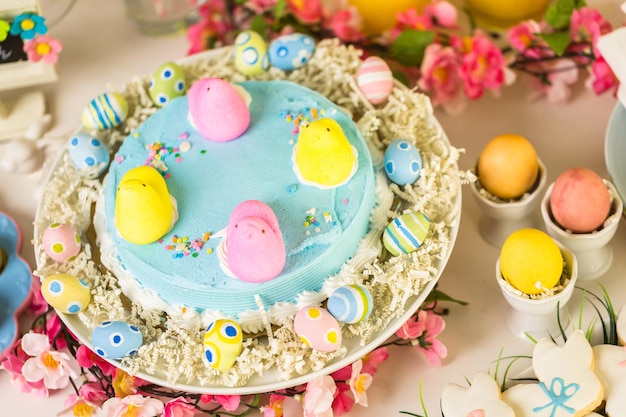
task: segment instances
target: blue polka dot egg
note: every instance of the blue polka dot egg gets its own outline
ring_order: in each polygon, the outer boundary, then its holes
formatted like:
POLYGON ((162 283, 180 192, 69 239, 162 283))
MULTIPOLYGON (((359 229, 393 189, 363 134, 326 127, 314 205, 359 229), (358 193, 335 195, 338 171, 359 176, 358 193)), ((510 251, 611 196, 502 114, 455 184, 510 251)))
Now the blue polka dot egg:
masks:
POLYGON ((87 283, 75 276, 63 273, 58 273, 44 278, 41 284, 41 291, 43 296, 47 303, 60 312, 67 314, 76 314, 84 310, 91 301, 91 292, 87 283))
POLYGON ((135 354, 143 343, 143 335, 137 327, 123 321, 105 321, 94 329, 91 336, 91 340, 94 352, 103 358, 118 359, 135 354))
POLYGON ((204 355, 203 359, 207 365, 219 371, 224 371, 230 369, 234 364, 237 358, 242 351, 243 347, 243 337, 242 332, 239 326, 235 321, 228 319, 218 319, 211 323, 206 330, 203 341, 204 355))
POLYGON ((186 90, 186 81, 184 72, 180 66, 173 62, 166 62, 158 68, 152 75, 148 89, 149 95, 153 103, 158 107, 162 107, 169 103, 174 98, 182 96, 186 90))
POLYGON ((270 64, 267 44, 260 34, 251 30, 246 30, 239 33, 234 42, 234 61, 236 69, 241 73, 245 75, 258 75, 263 73, 268 70, 270 64))
POLYGON ((296 33, 279 36, 269 45, 269 57, 271 65, 284 71, 288 71, 302 67, 308 62, 315 49, 315 43, 313 38, 308 35, 296 33))
POLYGON ((373 304, 372 298, 368 289, 362 285, 354 284, 338 288, 330 295, 327 301, 327 309, 338 321, 350 324, 356 323, 368 318, 372 310, 373 304))
POLYGON ((77 133, 71 137, 68 143, 68 152, 72 162, 76 169, 80 171, 82 175, 92 178, 99 176, 107 167, 110 161, 110 156, 108 148, 100 139, 84 133, 77 133))
POLYGON ((419 178, 421 169, 423 164, 423 159, 418 149, 409 141, 402 139, 397 139, 390 143, 384 154, 384 165, 385 171, 389 180, 399 185, 403 186, 414 183, 419 178))

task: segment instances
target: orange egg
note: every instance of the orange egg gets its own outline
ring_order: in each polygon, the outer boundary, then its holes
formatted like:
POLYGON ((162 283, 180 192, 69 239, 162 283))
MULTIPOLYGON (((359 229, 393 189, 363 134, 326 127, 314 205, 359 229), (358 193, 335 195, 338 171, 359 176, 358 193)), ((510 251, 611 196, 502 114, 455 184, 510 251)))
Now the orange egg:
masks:
POLYGON ((375 0, 349 0, 349 3, 357 9, 363 20, 363 30, 367 35, 375 34, 379 34, 394 27, 397 21, 396 18, 397 13, 405 11, 410 8, 414 8, 419 12, 428 1, 426 0, 396 0, 384 4, 375 0))
POLYGON ((498 198, 506 200, 518 198, 531 189, 537 178, 539 171, 538 157, 532 144, 525 138, 516 134, 502 134, 492 139, 483 149, 478 159, 477 170, 478 177, 483 187, 489 192, 498 198))

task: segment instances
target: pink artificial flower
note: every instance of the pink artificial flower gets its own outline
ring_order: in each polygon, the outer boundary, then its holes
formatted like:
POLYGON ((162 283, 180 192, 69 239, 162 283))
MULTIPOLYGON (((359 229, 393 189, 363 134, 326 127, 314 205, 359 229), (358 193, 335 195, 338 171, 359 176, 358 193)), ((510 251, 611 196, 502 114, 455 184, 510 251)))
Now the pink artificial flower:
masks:
POLYGON ((133 395, 129 395, 123 398, 115 397, 111 398, 105 402, 102 409, 103 413, 106 417, 154 417, 163 412, 164 408, 164 404, 160 400, 149 397, 144 397, 138 393, 133 395))
POLYGON ((352 375, 350 379, 350 387, 355 399, 355 402, 366 407, 368 406, 366 390, 370 387, 373 379, 371 374, 365 373, 361 373, 363 365, 361 359, 352 364, 352 375))
POLYGON ((351 411, 355 403, 355 400, 351 394, 351 388, 349 384, 344 382, 337 382, 336 385, 337 391, 334 399, 332 405, 332 409, 335 416, 340 416, 344 413, 351 411))
POLYGON ((573 42, 582 41, 590 41, 593 46, 593 50, 595 55, 600 57, 600 53, 597 49, 597 42, 600 37, 605 34, 611 32, 612 27, 609 21, 605 20, 598 10, 587 7, 582 7, 573 11, 570 23, 570 36, 573 42))
POLYGON ((463 92, 463 84, 459 74, 460 57, 452 47, 445 47, 438 43, 432 43, 426 47, 424 58, 421 65, 421 75, 417 83, 418 87, 431 94, 431 98, 434 106, 442 106, 447 110, 453 113, 460 111, 464 107, 463 92))
POLYGON ((58 413, 57 416, 84 417, 91 417, 95 415, 96 411, 100 409, 100 407, 94 404, 75 394, 70 394, 64 402, 65 409, 58 413))
POLYGON ((33 283, 31 291, 31 297, 30 302, 26 310, 28 314, 36 317, 40 316, 44 314, 48 311, 49 307, 48 303, 44 298, 41 292, 41 284, 39 280, 33 280, 33 283))
POLYGON ((24 47, 24 51, 27 55, 29 61, 36 62, 43 61, 49 64, 55 64, 58 59, 58 55, 62 50, 62 46, 61 42, 47 35, 38 35, 32 40, 25 42, 24 47))
POLYGON ((51 345, 55 347, 58 350, 62 350, 66 348, 67 344, 64 336, 62 332, 62 327, 63 325, 58 315, 51 313, 46 320, 46 333, 51 345))
POLYGON ((410 8, 396 14, 396 25, 390 30, 389 39, 391 41, 395 40, 403 31, 408 29, 425 30, 430 30, 434 28, 434 25, 430 17, 421 14, 414 8, 410 8))
POLYGON ((285 396, 273 394, 270 397, 268 406, 262 407, 261 410, 263 417, 302 417, 303 413, 302 404, 294 398, 290 396, 285 396))
POLYGON ((292 12, 296 19, 305 24, 316 24, 321 21, 324 15, 324 11, 322 5, 321 0, 287 0, 287 9, 292 12))
POLYGON ((303 398, 304 417, 333 417, 333 412, 332 405, 336 390, 335 382, 331 376, 325 375, 308 383, 303 398))
POLYGON ((178 397, 165 404, 165 405, 162 417, 192 417, 196 415, 199 411, 191 402, 190 398, 178 397))
POLYGON ((600 94, 610 89, 617 89, 619 82, 612 70, 604 58, 600 56, 593 63, 591 69, 591 76, 588 80, 587 84, 596 94, 600 94))
POLYGON ((253 11, 254 13, 259 15, 274 8, 277 4, 277 0, 249 0, 245 2, 245 7, 253 11))
POLYGON ((96 382, 89 382, 84 384, 79 388, 79 392, 80 397, 84 398, 88 403, 101 407, 108 398, 107 393, 103 390, 101 385, 96 382))
POLYGON ((103 374, 108 376, 113 375, 114 371, 116 370, 115 366, 106 361, 92 351, 85 345, 80 345, 76 353, 76 358, 79 366, 83 368, 90 368, 94 366, 98 366, 102 370, 103 374))
POLYGON ((577 82, 579 71, 575 62, 569 59, 560 59, 553 61, 544 61, 538 62, 533 65, 533 71, 541 72, 546 74, 544 79, 533 77, 531 79, 531 87, 535 92, 529 96, 532 99, 545 96, 550 103, 565 103, 571 98, 571 91, 570 86, 577 82))
POLYGON ((376 349, 363 357, 362 359, 363 363, 363 368, 362 372, 367 373, 373 376, 376 374, 379 364, 387 360, 389 355, 388 347, 382 347, 376 349))
POLYGON ((424 323, 425 330, 418 339, 418 347, 425 355, 429 363, 433 366, 441 366, 441 360, 447 356, 447 349, 436 337, 445 329, 445 322, 441 316, 429 310, 428 311, 420 310, 418 313, 418 320, 424 323))
POLYGON ((22 368, 22 373, 26 381, 33 382, 43 380, 45 386, 50 389, 58 389, 65 388, 69 383, 70 378, 75 378, 78 374, 70 367, 70 357, 68 354, 52 350, 47 336, 42 334, 34 333, 28 333, 23 336, 21 345, 24 352, 32 357, 25 362, 22 368))
POLYGON ((204 403, 215 402, 219 403, 222 408, 227 411, 231 412, 237 410, 240 404, 241 399, 241 395, 219 395, 203 394, 200 399, 204 403))
POLYGON ((26 380, 22 374, 22 370, 24 363, 29 357, 23 353, 20 346, 16 347, 17 355, 12 353, 6 354, 4 360, 0 364, 0 369, 3 369, 7 371, 11 374, 11 383, 20 393, 32 393, 41 398, 47 398, 49 394, 49 390, 44 384, 43 380, 32 382, 26 380))
POLYGON ((362 31, 362 19, 358 11, 355 7, 352 6, 344 10, 334 13, 330 18, 329 27, 340 40, 347 42, 357 42, 364 39, 365 35, 362 31))
POLYGON ((518 51, 527 56, 537 58, 539 53, 531 48, 538 43, 543 44, 543 40, 538 35, 541 30, 539 23, 533 20, 528 20, 519 23, 519 24, 510 28, 506 33, 505 37, 511 46, 518 51))
POLYGON ((229 42, 228 35, 232 29, 229 22, 225 17, 226 10, 224 0, 209 0, 201 6, 198 11, 200 18, 198 22, 190 25, 187 31, 187 38, 190 44, 187 54, 189 55, 203 51, 229 42))
POLYGON ((426 16, 436 25, 446 28, 451 28, 456 27, 458 19, 458 12, 456 7, 448 1, 443 0, 441 1, 434 1, 425 5, 422 12, 426 16))

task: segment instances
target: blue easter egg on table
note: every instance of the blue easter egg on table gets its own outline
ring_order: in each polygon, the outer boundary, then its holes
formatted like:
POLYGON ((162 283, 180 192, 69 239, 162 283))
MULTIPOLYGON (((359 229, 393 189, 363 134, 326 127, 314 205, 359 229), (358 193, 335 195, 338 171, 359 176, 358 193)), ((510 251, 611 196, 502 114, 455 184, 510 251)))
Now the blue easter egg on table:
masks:
POLYGON ((270 64, 267 44, 260 34, 251 30, 246 30, 239 33, 234 42, 234 61, 236 69, 241 73, 247 75, 258 75, 263 73, 268 70, 270 64))
POLYGON ((390 180, 395 183, 402 186, 414 183, 419 178, 421 169, 423 164, 423 159, 418 149, 409 141, 402 139, 395 139, 387 148, 384 155, 384 164, 385 172, 390 180))
POLYGON ((315 49, 315 43, 313 37, 304 34, 296 33, 279 36, 269 45, 269 59, 272 66, 285 71, 288 71, 302 67, 308 62, 315 49))
POLYGON ((42 280, 41 287, 42 294, 47 303, 57 310, 67 314, 76 314, 82 311, 87 307, 91 300, 91 292, 87 283, 78 277, 69 274, 61 273, 57 273, 46 277, 42 280))
POLYGON ((430 226, 430 220, 426 215, 420 212, 414 212, 412 213, 405 213, 391 221, 383 233, 383 243, 385 247, 392 255, 397 256, 403 253, 406 254, 414 251, 421 246, 427 236, 430 226))
POLYGON ((128 104, 124 96, 118 93, 104 93, 91 100, 82 113, 81 118, 84 126, 91 129, 105 130, 119 125, 125 120, 128 114, 128 104))
POLYGON ((211 323, 207 328, 203 340, 203 344, 204 354, 203 358, 206 364, 219 371, 224 371, 230 369, 243 349, 243 334, 237 322, 229 319, 218 319, 211 323))
POLYGON ((110 156, 108 148, 100 139, 84 133, 78 133, 71 137, 68 143, 68 152, 74 166, 80 171, 84 171, 86 176, 92 177, 96 177, 102 173, 107 167, 110 161, 110 156))
POLYGON ((367 318, 372 311, 373 303, 371 295, 368 289, 362 285, 354 284, 338 288, 330 295, 327 301, 327 310, 339 321, 350 324, 359 322, 367 318))
POLYGON ((137 327, 122 321, 105 321, 94 329, 91 336, 91 340, 94 352, 103 358, 118 359, 135 354, 143 343, 143 335, 137 327))
POLYGON ((151 99, 154 104, 159 107, 165 106, 173 99, 181 96, 185 93, 186 87, 186 79, 183 69, 177 64, 173 62, 166 62, 158 68, 152 75, 150 82, 148 91, 151 99))

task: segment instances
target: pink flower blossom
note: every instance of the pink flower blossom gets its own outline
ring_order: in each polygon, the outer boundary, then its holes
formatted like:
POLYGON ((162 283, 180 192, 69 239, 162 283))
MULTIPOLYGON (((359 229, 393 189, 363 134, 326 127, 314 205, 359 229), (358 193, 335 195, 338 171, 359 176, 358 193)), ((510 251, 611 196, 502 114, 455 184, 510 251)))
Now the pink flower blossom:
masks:
POLYGON ((216 402, 225 410, 230 412, 237 410, 240 404, 241 399, 240 395, 215 395, 205 394, 201 396, 201 400, 203 403, 216 402))
POLYGON ((32 295, 31 296, 30 302, 26 310, 27 314, 34 316, 38 316, 42 315, 48 311, 49 307, 41 292, 41 284, 39 280, 33 280, 33 283, 31 291, 32 295))
POLYGON ((466 96, 472 99, 477 99, 481 97, 485 89, 496 91, 505 83, 506 78, 505 73, 508 69, 504 58, 498 46, 491 42, 486 34, 478 30, 473 37, 466 37, 463 44, 464 48, 460 76, 464 83, 464 89, 466 96))
POLYGON ((62 46, 61 42, 47 35, 39 35, 32 40, 24 43, 24 50, 26 53, 29 61, 36 62, 43 61, 49 64, 55 64, 58 59, 58 55, 62 50, 62 46))
POLYGON ((32 393, 38 397, 47 398, 49 394, 49 390, 44 384, 43 380, 32 382, 26 380, 21 372, 25 361, 27 360, 28 356, 23 353, 20 346, 16 347, 17 355, 13 353, 6 354, 4 359, 0 364, 0 369, 3 369, 9 372, 11 376, 11 384, 21 393, 32 393))
POLYGON ((453 112, 463 107, 463 83, 459 75, 460 58, 455 49, 444 46, 438 43, 434 43, 426 47, 424 58, 421 65, 421 76, 418 81, 418 87, 431 94, 431 98, 435 107, 441 105, 448 110, 453 112))
POLYGON ((315 24, 320 22, 324 16, 324 12, 321 0, 287 0, 287 7, 296 18, 296 19, 305 24, 315 24))
POLYGON ((332 405, 336 389, 335 382, 332 377, 325 375, 308 383, 303 398, 304 417, 332 417, 333 415, 332 405))
POLYGON ((97 411, 101 408, 94 404, 75 394, 70 394, 64 402, 65 409, 58 413, 57 416, 80 417, 91 417, 95 415, 97 411))
POLYGON ((191 25, 187 31, 187 38, 190 45, 187 54, 189 55, 203 51, 229 42, 228 35, 232 29, 228 20, 224 18, 225 8, 224 0, 209 0, 201 6, 198 11, 200 18, 198 22, 191 25))
POLYGON ((543 61, 535 63, 532 68, 535 71, 546 73, 544 80, 533 76, 531 79, 531 88, 535 91, 529 96, 532 99, 545 96, 547 100, 553 103, 565 103, 571 98, 571 91, 570 86, 577 82, 579 71, 575 62, 569 59, 561 59, 554 61, 543 61))
POLYGON ((108 399, 108 395, 102 388, 100 384, 96 382, 85 382, 79 389, 79 395, 91 404, 101 407, 104 402, 108 399))
POLYGON ((164 409, 162 417, 192 417, 196 415, 199 411, 191 402, 190 398, 178 397, 166 403, 164 409))
POLYGON ((302 405, 294 397, 272 394, 270 397, 268 406, 262 407, 261 410, 263 417, 302 417, 303 413, 302 405))
POLYGON ((418 339, 418 347, 425 355, 429 363, 434 366, 441 366, 441 360, 447 356, 447 349, 436 337, 445 329, 445 322, 441 316, 429 310, 425 311, 422 310, 418 312, 418 321, 424 322, 425 328, 423 333, 418 339))
POLYGON ((272 9, 276 6, 277 0, 249 0, 245 2, 245 7, 251 10, 257 14, 261 14, 266 11, 268 11, 272 9))
POLYGON ((379 365, 388 359, 389 352, 387 347, 382 347, 374 350, 366 355, 362 358, 363 364, 363 373, 368 373, 373 376, 376 374, 379 365))
POLYGON ((507 32, 505 36, 507 40, 513 48, 527 56, 532 57, 538 57, 538 52, 532 49, 533 46, 537 44, 543 44, 543 40, 537 35, 541 30, 539 23, 533 20, 529 20, 518 23, 520 24, 510 28, 507 32))
POLYGON ((457 25, 458 15, 457 8, 448 1, 442 0, 440 1, 433 1, 425 5, 423 9, 423 14, 429 18, 435 24, 445 28, 452 28, 457 25))
POLYGON ((617 89, 619 83, 615 75, 610 67, 603 57, 598 57, 591 66, 591 74, 587 84, 597 95, 611 89, 617 89))
POLYGON ((46 333, 51 345, 55 347, 58 350, 62 350, 66 348, 67 344, 64 336, 62 330, 63 325, 58 315, 52 312, 46 320, 46 333))
POLYGON ((362 31, 362 19, 359 13, 355 7, 350 7, 346 9, 335 13, 330 18, 329 26, 335 35, 341 40, 347 42, 357 42, 365 38, 365 35, 362 31))
POLYGON ((76 353, 76 358, 79 366, 85 368, 90 368, 94 366, 98 366, 102 370, 103 374, 109 376, 113 374, 116 368, 111 364, 103 359, 92 351, 85 345, 80 345, 76 353))
POLYGON ((570 36, 573 41, 591 41, 593 46, 593 50, 597 57, 600 54, 596 47, 599 37, 607 33, 611 32, 612 28, 610 22, 604 19, 597 9, 586 7, 582 7, 573 11, 570 23, 570 36))
POLYGON ((45 386, 50 389, 56 389, 65 388, 69 383, 69 379, 77 376, 77 373, 70 367, 70 357, 68 354, 52 350, 47 336, 42 334, 34 333, 28 333, 23 336, 21 346, 25 353, 33 357, 27 360, 22 367, 22 373, 26 381, 33 382, 43 380, 45 386))
POLYGON ((355 402, 364 406, 368 406, 366 390, 370 387, 373 379, 371 374, 365 373, 361 373, 362 367, 363 365, 361 359, 352 364, 352 375, 350 379, 350 387, 355 399, 355 402))
POLYGON ((149 397, 145 397, 139 394, 135 394, 133 395, 129 395, 123 398, 115 397, 111 398, 105 402, 102 409, 103 413, 106 417, 154 417, 163 412, 164 408, 164 404, 160 400, 149 397))
POLYGON ((345 413, 350 411, 353 407, 355 403, 355 400, 351 394, 351 389, 349 384, 344 382, 337 382, 336 385, 337 391, 334 399, 332 405, 332 409, 335 416, 340 416, 345 413))

